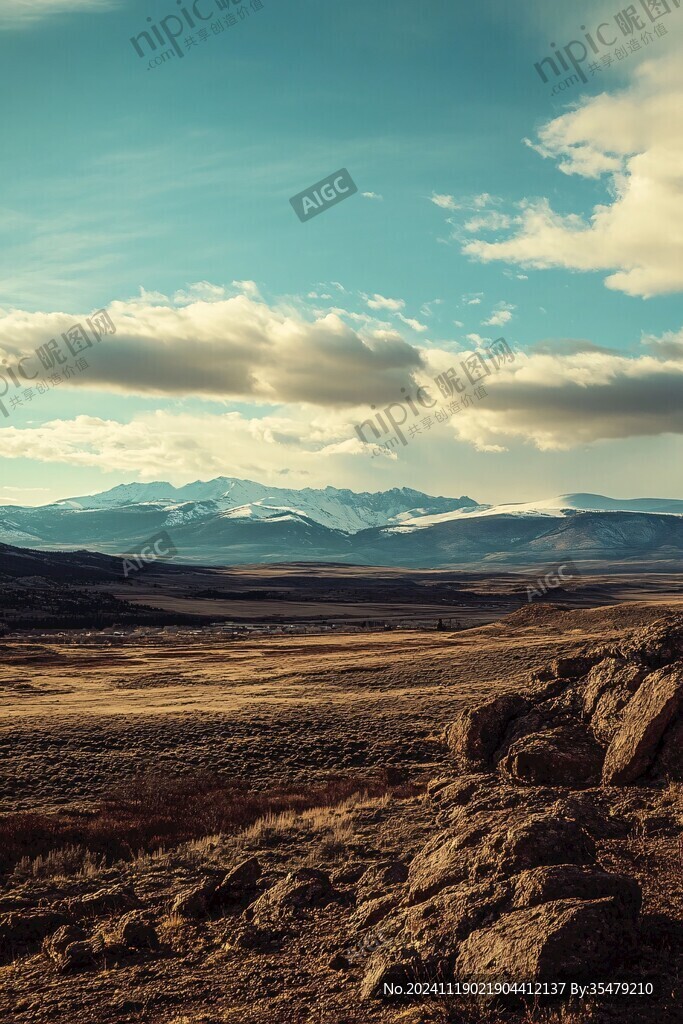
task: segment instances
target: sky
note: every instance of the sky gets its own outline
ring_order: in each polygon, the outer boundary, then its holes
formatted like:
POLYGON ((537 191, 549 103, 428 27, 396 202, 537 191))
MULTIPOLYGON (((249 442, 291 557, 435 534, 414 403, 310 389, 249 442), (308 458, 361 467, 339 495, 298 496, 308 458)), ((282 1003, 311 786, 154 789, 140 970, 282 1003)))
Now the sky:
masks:
POLYGON ((542 0, 462 2, 250 0, 0 0, 0 68, 5 142, 0 161, 0 503, 36 505, 133 481, 167 480, 175 484, 225 475, 286 487, 339 487, 375 491, 404 486, 491 503, 534 500, 570 492, 681 498, 683 416, 683 5, 680 0, 639 0, 635 3, 542 0), (302 224, 288 199, 345 167, 359 190, 302 224), (511 352, 504 361, 489 347, 502 336, 511 352), (469 381, 462 364, 480 369, 469 381))

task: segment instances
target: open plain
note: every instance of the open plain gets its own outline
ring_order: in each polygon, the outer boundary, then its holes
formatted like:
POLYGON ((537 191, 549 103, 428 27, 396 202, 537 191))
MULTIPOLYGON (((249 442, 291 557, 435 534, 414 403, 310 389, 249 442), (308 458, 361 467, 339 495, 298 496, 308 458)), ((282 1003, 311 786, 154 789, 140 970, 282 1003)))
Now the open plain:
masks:
MULTIPOLYGON (((645 773, 631 786, 604 788, 597 777, 525 779, 506 762, 466 763, 472 754, 448 738, 448 728, 479 705, 553 685, 558 665, 581 664, 662 633, 661 650, 680 643, 681 605, 636 602, 578 609, 535 603, 485 625, 456 632, 412 630, 229 639, 199 632, 63 637, 9 635, 2 643, 2 892, 0 896, 1 1019, 16 1024, 140 1022, 144 1024, 235 1024, 500 1021, 675 1021, 680 1010, 683 891, 680 878, 680 782, 675 774, 645 773), (468 806, 463 796, 442 796, 470 780, 476 806, 514 821, 521 802, 525 814, 566 818, 571 804, 578 827, 589 831, 595 865, 640 885, 643 904, 633 945, 610 975, 652 982, 653 996, 515 1001, 456 997, 442 987, 457 980, 464 933, 454 926, 447 955, 440 956, 444 938, 428 931, 429 903, 445 886, 420 888, 425 852, 468 806), (372 977, 413 977, 405 964, 418 950, 426 977, 443 988, 409 999, 377 997, 372 977)), ((502 897, 498 892, 482 921, 493 919, 502 897)), ((488 877, 491 868, 478 864, 472 878, 488 877)), ((587 684, 581 679, 565 681, 571 692, 587 684)), ((448 877, 445 890, 460 901, 448 877)))

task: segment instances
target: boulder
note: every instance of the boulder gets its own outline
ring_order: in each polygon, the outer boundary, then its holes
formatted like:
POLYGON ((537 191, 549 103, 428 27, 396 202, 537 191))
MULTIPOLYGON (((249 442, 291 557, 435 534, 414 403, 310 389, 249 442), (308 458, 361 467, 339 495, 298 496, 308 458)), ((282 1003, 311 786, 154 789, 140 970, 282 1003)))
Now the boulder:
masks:
POLYGON ((592 839, 574 819, 557 817, 552 814, 535 814, 520 822, 511 824, 507 830, 497 860, 498 873, 507 876, 536 867, 561 864, 579 864, 592 863, 595 859, 595 846, 592 839))
POLYGON ((640 885, 630 876, 609 873, 593 867, 589 868, 571 864, 561 864, 541 867, 525 871, 513 878, 514 891, 512 909, 528 908, 541 904, 566 899, 594 900, 611 897, 621 902, 626 910, 635 918, 639 912, 642 900, 640 885))
POLYGON ((259 897, 249 909, 250 917, 257 925, 284 917, 298 916, 303 912, 312 908, 329 902, 336 898, 337 894, 332 886, 328 875, 319 870, 310 868, 301 868, 288 874, 259 897))
POLYGON ((250 857, 237 865, 228 872, 210 897, 212 903, 220 904, 240 901, 247 897, 251 896, 262 872, 261 864, 256 857, 250 857))
POLYGON ((417 948, 431 955, 449 957, 458 944, 474 931, 492 924, 509 903, 512 889, 511 885, 505 880, 495 881, 488 880, 480 883, 464 883, 458 886, 444 889, 429 901, 411 907, 406 913, 406 931, 417 948))
POLYGON ((488 878, 499 879, 537 866, 567 863, 583 864, 594 861, 595 853, 593 842, 576 821, 549 813, 530 813, 526 808, 518 806, 505 813, 497 811, 475 813, 461 823, 459 827, 433 837, 415 857, 409 871, 409 893, 411 903, 418 903, 428 899, 443 889, 468 881, 475 882, 488 878))
POLYGON ((638 663, 621 658, 609 657, 600 661, 592 668, 587 677, 582 691, 583 711, 586 717, 590 719, 594 713, 599 699, 607 690, 620 689, 627 689, 631 695, 637 690, 647 671, 638 663))
POLYGON ((362 875, 357 885, 357 898, 364 900, 370 900, 385 895, 388 887, 405 882, 408 876, 408 867, 400 861, 388 861, 370 866, 362 875))
POLYGON ((660 668, 683 657, 683 615, 673 614, 657 620, 649 626, 636 632, 627 640, 620 644, 618 650, 611 653, 630 659, 636 660, 651 668, 660 668))
POLYGON ((494 697, 475 707, 462 711, 445 733, 445 740, 450 750, 458 760, 475 768, 483 769, 489 766, 493 753, 499 745, 507 727, 512 719, 521 715, 529 708, 529 698, 516 694, 511 694, 494 697))
POLYGON ((624 785, 633 782, 644 774, 650 766, 665 732, 679 716, 683 707, 683 663, 679 662, 674 665, 662 668, 646 677, 626 708, 621 724, 607 750, 602 775, 603 783, 607 785, 624 785))
POLYGON ((577 787, 599 784, 604 753, 592 737, 578 724, 561 726, 525 736, 512 744, 507 754, 500 763, 500 768, 516 781, 528 784, 577 787))
POLYGON ((454 829, 438 833, 415 856, 410 866, 408 876, 410 902, 422 902, 443 889, 466 881, 481 855, 481 848, 484 841, 495 830, 502 831, 506 828, 498 812, 480 812, 469 816, 454 829))
POLYGON ((72 924, 67 924, 60 927, 51 935, 45 938, 42 945, 42 950, 48 957, 56 962, 61 958, 64 952, 72 943, 85 941, 86 937, 86 933, 80 926, 72 924))
POLYGON ((634 940, 633 918, 620 901, 608 898, 596 900, 567 900, 551 902, 505 914, 491 927, 473 932, 461 945, 455 967, 455 976, 464 980, 560 981, 574 979, 594 980, 603 977, 619 960, 620 952, 634 940))
POLYGON ((416 951, 411 948, 400 948, 387 952, 383 950, 375 953, 369 963, 361 985, 361 995, 363 999, 386 998, 394 1000, 398 997, 386 991, 385 986, 402 986, 404 995, 408 985, 419 978, 422 966, 416 951))
POLYGON ((216 879, 206 879, 201 883, 183 891, 175 897, 170 909, 171 914, 191 919, 204 917, 208 914, 211 901, 217 885, 216 879))
POLYGON ((157 950, 160 944, 157 934, 153 926, 138 912, 134 911, 124 916, 118 923, 116 933, 118 941, 127 949, 142 949, 157 950))
POLYGON ((102 944, 87 939, 84 930, 78 926, 70 924, 59 928, 52 936, 46 938, 43 943, 43 951, 50 959, 58 971, 62 972, 95 966, 97 953, 102 952, 102 944))

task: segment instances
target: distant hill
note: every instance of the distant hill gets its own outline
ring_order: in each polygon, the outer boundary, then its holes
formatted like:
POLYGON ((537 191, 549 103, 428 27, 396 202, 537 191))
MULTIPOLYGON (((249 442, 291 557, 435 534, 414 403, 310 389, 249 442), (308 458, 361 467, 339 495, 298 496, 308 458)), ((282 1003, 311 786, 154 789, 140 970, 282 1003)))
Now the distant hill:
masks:
POLYGON ((117 555, 135 550, 160 530, 169 532, 181 563, 226 564, 293 562, 332 562, 429 568, 457 566, 515 565, 569 558, 608 563, 632 560, 677 568, 683 555, 683 500, 650 498, 616 499, 601 495, 574 493, 526 503, 483 505, 468 497, 438 497, 408 488, 373 493, 336 489, 283 489, 226 477, 176 488, 165 482, 121 485, 99 494, 68 498, 43 507, 0 506, 0 541, 19 547, 46 550, 80 549, 72 570, 83 574, 93 568, 84 549, 117 555))

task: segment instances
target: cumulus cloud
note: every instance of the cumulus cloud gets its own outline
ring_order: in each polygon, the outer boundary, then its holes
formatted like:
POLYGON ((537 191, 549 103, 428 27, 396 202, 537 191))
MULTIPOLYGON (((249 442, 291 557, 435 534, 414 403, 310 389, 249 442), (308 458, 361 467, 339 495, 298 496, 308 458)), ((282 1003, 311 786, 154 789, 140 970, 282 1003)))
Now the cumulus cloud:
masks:
MULTIPOLYGON (((179 306, 164 297, 151 302, 145 297, 111 303, 108 311, 118 331, 87 351, 89 370, 71 379, 67 386, 94 387, 120 393, 166 397, 195 397, 218 400, 238 399, 275 403, 309 403, 325 407, 357 405, 360 401, 380 401, 392 394, 423 363, 419 350, 406 342, 396 330, 369 322, 356 331, 334 312, 324 312, 312 320, 288 307, 271 306, 246 294, 208 301, 182 294, 179 306)), ((68 329, 80 317, 62 313, 34 313, 0 310, 0 335, 7 365, 17 365, 21 357, 33 359, 23 366, 31 374, 41 366, 32 351, 68 329)), ((7 379, 0 377, 0 399, 9 393, 7 379)))
POLYGON ((457 436, 484 450, 515 440, 529 441, 542 450, 562 450, 602 440, 683 433, 683 347, 683 330, 662 347, 649 341, 647 354, 634 358, 583 343, 565 343, 564 352, 517 354, 514 364, 506 364, 497 374, 486 379, 487 397, 468 411, 472 414, 452 420, 457 436))
POLYGON ((542 157, 553 160, 562 174, 605 180, 608 200, 595 206, 589 215, 556 212, 547 198, 521 200, 514 220, 516 231, 511 237, 495 241, 473 240, 464 244, 463 252, 482 261, 502 260, 525 267, 544 269, 561 267, 577 271, 610 271, 604 281, 608 288, 642 298, 679 291, 683 288, 683 124, 678 114, 683 104, 683 66, 677 56, 639 65, 631 85, 620 92, 583 98, 574 108, 541 127, 536 143, 529 143, 542 157))
POLYGON ((373 200, 382 201, 384 197, 380 194, 371 191, 369 192, 361 192, 362 197, 373 200))
MULTIPOLYGON (((435 377, 460 364, 467 353, 453 344, 409 345, 394 328, 362 313, 359 327, 344 322, 345 310, 307 317, 299 311, 240 294, 225 298, 204 282, 199 291, 216 297, 185 302, 197 291, 193 285, 175 302, 163 296, 143 292, 128 302, 114 302, 108 309, 118 330, 88 351, 89 370, 61 386, 96 388, 114 394, 152 395, 169 404, 124 424, 84 416, 21 429, 0 419, 0 456, 116 468, 127 472, 159 474, 171 464, 196 473, 219 472, 227 445, 249 461, 239 470, 249 477, 279 462, 303 471, 311 459, 357 458, 365 447, 346 443, 355 437, 354 425, 373 415, 372 409, 403 401, 402 395, 421 384, 435 392, 435 377), (262 406, 258 414, 210 411, 189 415, 176 401, 183 398, 245 402, 262 406), (273 414, 262 415, 263 407, 273 406, 273 414)), ((484 451, 498 450, 513 440, 529 442, 542 449, 567 448, 600 440, 683 432, 683 330, 644 337, 637 355, 628 355, 586 339, 544 340, 485 380, 487 396, 435 431, 447 440, 453 433, 484 451)), ((57 338, 77 319, 73 314, 0 311, 0 355, 0 401, 11 391, 11 368, 49 338, 57 338)), ((491 340, 471 332, 466 343, 478 351, 491 340)))

